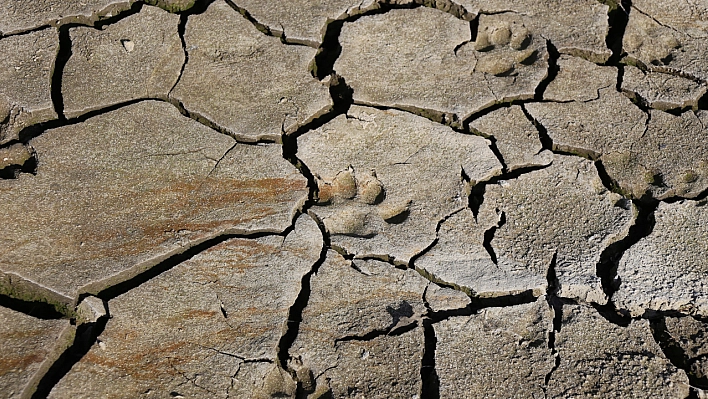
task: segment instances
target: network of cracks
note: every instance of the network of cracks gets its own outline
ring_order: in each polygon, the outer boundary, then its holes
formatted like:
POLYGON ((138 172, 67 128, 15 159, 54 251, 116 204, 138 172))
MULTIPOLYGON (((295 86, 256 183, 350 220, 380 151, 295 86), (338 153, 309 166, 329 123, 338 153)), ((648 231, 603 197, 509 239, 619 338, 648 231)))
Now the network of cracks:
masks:
POLYGON ((72 1, 0 0, 0 216, 5 230, 0 251, 0 396, 9 398, 178 397, 409 398, 486 397, 707 397, 708 384, 708 296, 705 289, 708 248, 708 60, 708 2, 703 1, 357 0, 267 2, 259 0, 98 0, 72 1))

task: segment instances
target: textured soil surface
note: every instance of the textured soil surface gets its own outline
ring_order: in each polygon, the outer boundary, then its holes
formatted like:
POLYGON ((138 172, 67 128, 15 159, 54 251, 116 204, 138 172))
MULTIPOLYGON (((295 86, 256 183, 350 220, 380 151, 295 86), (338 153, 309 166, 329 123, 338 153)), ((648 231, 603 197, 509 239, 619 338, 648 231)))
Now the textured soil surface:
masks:
POLYGON ((0 359, 0 398, 407 398, 708 398, 708 0, 287 0, 0 0, 0 359))

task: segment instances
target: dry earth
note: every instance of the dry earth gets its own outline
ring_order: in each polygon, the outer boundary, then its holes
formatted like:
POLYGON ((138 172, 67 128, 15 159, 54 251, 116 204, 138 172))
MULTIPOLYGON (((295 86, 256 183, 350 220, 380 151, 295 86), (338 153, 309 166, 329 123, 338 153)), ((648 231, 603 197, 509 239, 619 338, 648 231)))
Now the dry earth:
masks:
POLYGON ((0 0, 0 373, 0 398, 707 398, 708 381, 708 0, 327 0, 0 0))

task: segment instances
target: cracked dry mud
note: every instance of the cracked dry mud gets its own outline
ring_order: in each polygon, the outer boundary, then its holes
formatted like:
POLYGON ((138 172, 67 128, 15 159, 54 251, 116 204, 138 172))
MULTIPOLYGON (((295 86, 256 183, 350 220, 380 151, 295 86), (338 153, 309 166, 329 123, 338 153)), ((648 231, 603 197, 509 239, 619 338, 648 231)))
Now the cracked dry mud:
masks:
POLYGON ((708 398, 708 1, 352 0, 309 1, 211 0, 0 0, 0 262, 0 398, 626 398, 708 398))

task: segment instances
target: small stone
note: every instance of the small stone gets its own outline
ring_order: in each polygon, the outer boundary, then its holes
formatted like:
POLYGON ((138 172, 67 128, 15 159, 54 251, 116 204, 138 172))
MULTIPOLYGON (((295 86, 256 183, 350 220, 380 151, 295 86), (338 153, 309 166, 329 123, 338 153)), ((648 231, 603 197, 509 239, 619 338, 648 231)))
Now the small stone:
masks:
POLYGON ((96 323, 99 319, 108 315, 108 311, 103 300, 94 296, 86 296, 77 307, 77 321, 79 324, 88 323, 96 323))
POLYGON ((130 40, 125 39, 120 41, 124 48, 127 52, 131 52, 134 50, 135 46, 134 42, 130 40))
POLYGON ((288 134, 330 110, 333 104, 327 85, 328 81, 321 82, 311 76, 308 67, 316 53, 315 49, 302 46, 291 46, 283 44, 278 38, 267 36, 257 30, 251 23, 222 0, 217 0, 210 5, 204 13, 189 16, 184 35, 188 61, 180 79, 170 96, 183 104, 186 109, 222 127, 232 135, 243 141, 271 140, 280 142, 282 134, 288 134))
POLYGON ((72 54, 63 70, 61 89, 64 103, 64 112, 67 117, 73 118, 90 111, 142 98, 161 98, 166 99, 170 90, 178 80, 184 60, 184 54, 178 32, 179 16, 167 12, 153 6, 144 6, 139 13, 127 17, 100 30, 89 27, 77 27, 69 29, 72 46, 72 54))

